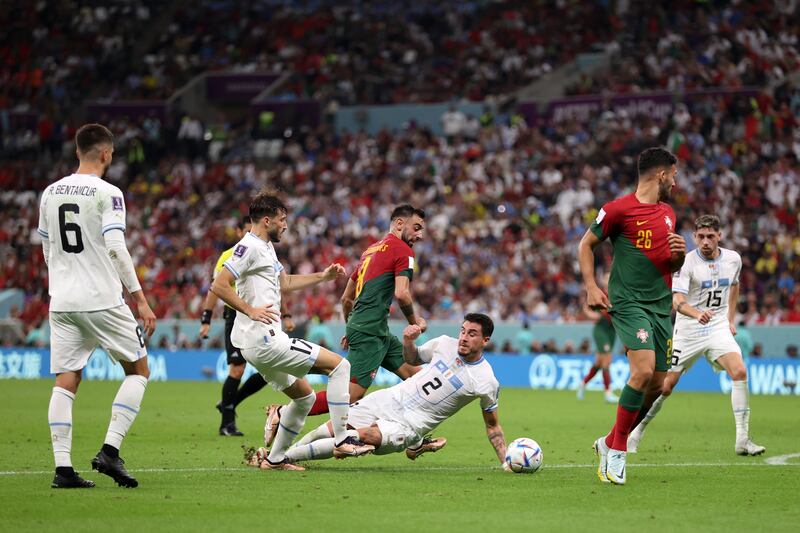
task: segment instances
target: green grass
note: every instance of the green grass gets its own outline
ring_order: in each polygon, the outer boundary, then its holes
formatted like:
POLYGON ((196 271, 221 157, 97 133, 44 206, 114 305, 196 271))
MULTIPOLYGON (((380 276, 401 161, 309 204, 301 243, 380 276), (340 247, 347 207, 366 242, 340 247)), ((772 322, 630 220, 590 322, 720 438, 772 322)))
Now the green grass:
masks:
MULTIPOLYGON (((150 383, 140 415, 122 447, 122 455, 141 483, 138 489, 119 489, 109 478, 90 471, 89 462, 102 442, 117 383, 84 382, 74 408, 73 460, 77 470, 98 484, 93 490, 50 490, 52 459, 47 422, 51 381, 1 381, 4 400, 0 408, 0 522, 3 530, 204 531, 488 531, 526 530, 551 531, 763 531, 795 531, 800 519, 800 459, 785 466, 769 466, 763 457, 745 458, 733 455, 733 421, 728 397, 717 394, 675 394, 648 431, 640 453, 630 458, 626 487, 603 485, 596 477, 591 442, 611 426, 616 408, 603 403, 600 393, 588 393, 586 401, 577 402, 572 393, 505 389, 502 394, 499 414, 508 440, 525 435, 538 440, 545 452, 544 468, 532 476, 501 472, 485 435, 477 401, 436 431, 450 440, 446 449, 411 462, 401 455, 309 463, 306 473, 266 472, 241 466, 241 444, 258 445, 263 429, 262 405, 280 396, 266 389, 240 406, 239 427, 247 434, 243 439, 217 437, 218 415, 214 408, 220 385, 208 383, 150 383)), ((800 452, 797 397, 751 397, 752 431, 757 441, 768 447, 767 457, 800 452)), ((306 424, 310 430, 325 419, 316 416, 306 424)))

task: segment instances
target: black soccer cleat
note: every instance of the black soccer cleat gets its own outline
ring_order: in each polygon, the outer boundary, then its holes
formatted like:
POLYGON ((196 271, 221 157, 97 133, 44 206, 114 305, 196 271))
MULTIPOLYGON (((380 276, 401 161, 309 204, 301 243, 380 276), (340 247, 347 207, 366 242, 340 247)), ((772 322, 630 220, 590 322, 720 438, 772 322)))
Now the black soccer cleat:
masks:
POLYGON ((222 436, 241 436, 245 435, 238 429, 234 421, 224 425, 219 428, 219 434, 222 436))
POLYGON ((134 488, 138 486, 138 481, 130 475, 124 467, 124 461, 121 457, 113 458, 101 451, 92 459, 91 464, 93 469, 112 478, 119 486, 129 488, 134 488))
POLYGON ((52 483, 51 484, 51 488, 61 488, 65 489, 70 488, 91 488, 95 487, 95 483, 93 481, 84 479, 77 473, 71 476, 67 476, 56 473, 52 483))

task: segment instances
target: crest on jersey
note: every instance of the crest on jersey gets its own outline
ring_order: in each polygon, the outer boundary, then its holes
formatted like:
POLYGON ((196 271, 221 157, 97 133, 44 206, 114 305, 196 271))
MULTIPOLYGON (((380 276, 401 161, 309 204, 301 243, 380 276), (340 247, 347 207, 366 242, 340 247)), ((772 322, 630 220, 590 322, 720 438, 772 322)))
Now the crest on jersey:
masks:
POLYGON ((636 334, 636 336, 642 343, 646 343, 649 337, 649 333, 644 329, 640 328, 636 334))
POLYGON ((673 224, 671 220, 668 216, 665 215, 664 219, 666 224, 671 231, 673 227, 673 224))
POLYGON ((233 253, 234 256, 241 258, 245 253, 248 247, 240 244, 238 244, 233 253))
POLYGON ((122 211, 123 209, 123 201, 122 197, 113 196, 111 197, 112 203, 112 208, 113 210, 122 211))

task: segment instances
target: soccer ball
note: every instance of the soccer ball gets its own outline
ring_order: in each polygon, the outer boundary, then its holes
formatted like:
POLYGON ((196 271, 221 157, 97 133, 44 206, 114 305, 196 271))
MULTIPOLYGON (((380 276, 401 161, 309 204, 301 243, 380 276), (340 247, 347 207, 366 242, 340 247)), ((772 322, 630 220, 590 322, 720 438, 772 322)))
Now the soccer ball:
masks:
POLYGON ((507 446, 506 457, 505 461, 511 471, 517 473, 535 473, 541 466, 543 459, 543 452, 540 446, 535 440, 523 437, 513 441, 507 446))

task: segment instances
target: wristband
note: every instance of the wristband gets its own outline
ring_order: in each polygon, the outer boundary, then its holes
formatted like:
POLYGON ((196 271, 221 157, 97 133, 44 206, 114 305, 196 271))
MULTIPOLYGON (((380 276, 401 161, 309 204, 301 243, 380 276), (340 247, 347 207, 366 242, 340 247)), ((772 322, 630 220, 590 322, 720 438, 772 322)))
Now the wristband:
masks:
POLYGON ((210 324, 212 316, 213 310, 209 309, 204 309, 201 315, 201 324, 210 324))

